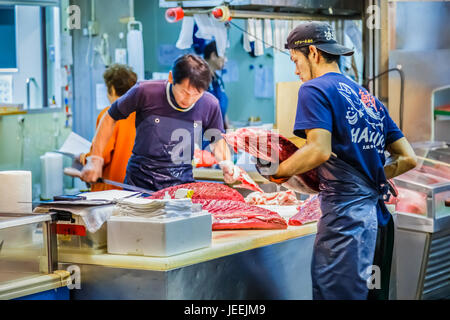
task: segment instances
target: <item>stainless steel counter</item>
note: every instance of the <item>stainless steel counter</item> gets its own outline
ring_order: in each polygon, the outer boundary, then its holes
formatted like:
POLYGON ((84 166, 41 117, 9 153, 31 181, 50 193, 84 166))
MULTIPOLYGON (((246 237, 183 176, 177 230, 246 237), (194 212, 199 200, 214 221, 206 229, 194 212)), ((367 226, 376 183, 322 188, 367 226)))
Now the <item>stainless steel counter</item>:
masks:
POLYGON ((80 268, 81 276, 81 289, 72 291, 72 299, 227 299, 312 299, 310 267, 316 227, 316 223, 299 227, 290 227, 286 230, 243 230, 214 232, 214 238, 212 247, 172 257, 162 258, 131 256, 101 255, 90 256, 86 255, 61 255, 59 268, 65 269, 74 264, 80 268))

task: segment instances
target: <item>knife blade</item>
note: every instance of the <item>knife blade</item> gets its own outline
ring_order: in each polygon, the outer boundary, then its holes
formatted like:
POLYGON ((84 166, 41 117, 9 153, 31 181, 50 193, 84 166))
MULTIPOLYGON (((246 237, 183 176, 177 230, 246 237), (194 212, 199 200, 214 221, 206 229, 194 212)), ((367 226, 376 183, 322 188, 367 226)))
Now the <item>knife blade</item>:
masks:
POLYGON ((57 153, 70 157, 71 159, 75 159, 75 155, 71 153, 59 151, 58 150, 55 150, 51 152, 57 153))
POLYGON ((395 185, 392 180, 387 180, 388 184, 389 190, 394 197, 398 197, 398 191, 396 187, 395 186, 395 185))
MULTIPOLYGON (((153 194, 153 191, 135 186, 117 182, 112 180, 101 178, 100 178, 96 181, 99 183, 103 183, 118 187, 119 187, 125 190, 129 190, 138 192, 145 193, 150 195, 153 194)), ((81 171, 78 170, 74 168, 65 168, 64 170, 64 174, 74 177, 82 178, 81 177, 81 171)))
POLYGON ((114 181, 102 178, 98 178, 97 182, 111 185, 122 188, 122 189, 127 190, 139 192, 149 194, 150 196, 154 192, 147 189, 134 186, 123 183, 121 183, 114 181))

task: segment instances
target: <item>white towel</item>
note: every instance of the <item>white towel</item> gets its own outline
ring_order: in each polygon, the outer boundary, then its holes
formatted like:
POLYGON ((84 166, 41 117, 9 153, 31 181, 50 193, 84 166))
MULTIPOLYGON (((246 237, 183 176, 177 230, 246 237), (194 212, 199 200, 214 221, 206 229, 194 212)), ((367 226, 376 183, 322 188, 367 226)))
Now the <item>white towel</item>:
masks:
POLYGON ((194 19, 198 27, 198 30, 195 37, 201 38, 207 40, 215 40, 218 54, 220 57, 224 57, 227 45, 227 33, 225 25, 223 22, 218 21, 206 14, 194 14, 194 19))
POLYGON ((287 43, 287 38, 289 34, 292 29, 292 20, 289 21, 287 20, 283 21, 282 22, 280 45, 280 49, 282 50, 286 50, 285 47, 286 41, 287 43))
MULTIPOLYGON (((246 20, 246 28, 247 32, 245 33, 244 34, 244 40, 243 47, 244 45, 244 50, 248 52, 251 52, 251 48, 250 44, 251 42, 255 42, 255 31, 256 33, 255 26, 255 19, 250 18, 246 20)), ((256 54, 256 42, 255 44, 255 56, 256 54)))
POLYGON ((214 35, 213 31, 214 27, 212 24, 210 17, 206 14, 194 14, 194 18, 196 25, 197 23, 198 30, 196 33, 196 38, 201 38, 207 40, 212 40, 214 35))
POLYGON ((178 40, 175 46, 179 49, 187 49, 191 47, 193 43, 194 18, 192 17, 185 17, 182 21, 181 31, 180 32, 178 40))
POLYGON ((243 33, 243 47, 246 52, 250 52, 251 50, 250 41, 249 39, 250 37, 248 32, 249 30, 249 26, 248 19, 247 21, 246 19, 245 28, 247 31, 243 33))
POLYGON ((279 50, 281 50, 281 47, 280 42, 281 44, 282 21, 280 20, 274 20, 274 47, 279 50))
POLYGON ((142 27, 140 22, 131 22, 134 23, 138 23, 140 26, 140 30, 131 30, 130 25, 131 21, 128 26, 127 41, 128 64, 138 76, 138 80, 144 80, 144 57, 143 46, 142 27))
POLYGON ((247 19, 247 27, 248 37, 249 42, 254 42, 255 40, 255 19, 249 18, 251 19, 247 19))
POLYGON ((216 20, 211 17, 213 26, 214 26, 214 38, 216 42, 217 52, 218 52, 218 56, 223 57, 225 57, 225 53, 227 46, 228 42, 227 35, 227 31, 224 23, 216 20))
POLYGON ((264 54, 264 46, 262 41, 261 41, 263 38, 263 33, 262 20, 260 19, 255 19, 254 23, 255 27, 255 56, 260 56, 264 54))
POLYGON ((271 20, 269 19, 264 19, 264 36, 265 48, 269 48, 274 45, 273 44, 272 25, 271 20))

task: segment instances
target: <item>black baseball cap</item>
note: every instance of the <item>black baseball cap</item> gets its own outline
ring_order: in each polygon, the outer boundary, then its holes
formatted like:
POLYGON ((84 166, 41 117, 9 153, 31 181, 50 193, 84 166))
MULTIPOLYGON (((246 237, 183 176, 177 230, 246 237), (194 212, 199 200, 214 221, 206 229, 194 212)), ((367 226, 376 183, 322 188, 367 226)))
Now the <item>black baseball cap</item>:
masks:
POLYGON ((325 52, 334 55, 342 55, 349 56, 353 54, 353 50, 339 44, 335 39, 335 34, 333 28, 328 23, 315 21, 313 22, 308 22, 302 23, 292 30, 289 35, 285 47, 287 49, 296 49, 312 45, 325 52))

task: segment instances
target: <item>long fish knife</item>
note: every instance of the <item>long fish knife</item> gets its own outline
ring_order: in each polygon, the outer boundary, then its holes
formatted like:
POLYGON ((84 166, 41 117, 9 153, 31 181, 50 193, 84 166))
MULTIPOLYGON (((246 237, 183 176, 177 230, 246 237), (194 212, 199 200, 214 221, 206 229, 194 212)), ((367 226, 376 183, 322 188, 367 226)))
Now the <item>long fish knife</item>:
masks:
POLYGON ((58 150, 55 150, 51 152, 57 153, 70 157, 71 159, 75 159, 75 155, 71 153, 59 151, 58 150))
MULTIPOLYGON (((96 181, 99 183, 103 183, 119 187, 125 190, 129 190, 147 194, 152 195, 153 191, 135 186, 130 185, 123 183, 121 183, 107 179, 101 178, 100 178, 96 181)), ((64 174, 74 177, 82 178, 81 177, 81 172, 78 170, 74 168, 65 168, 64 170, 64 174)))

